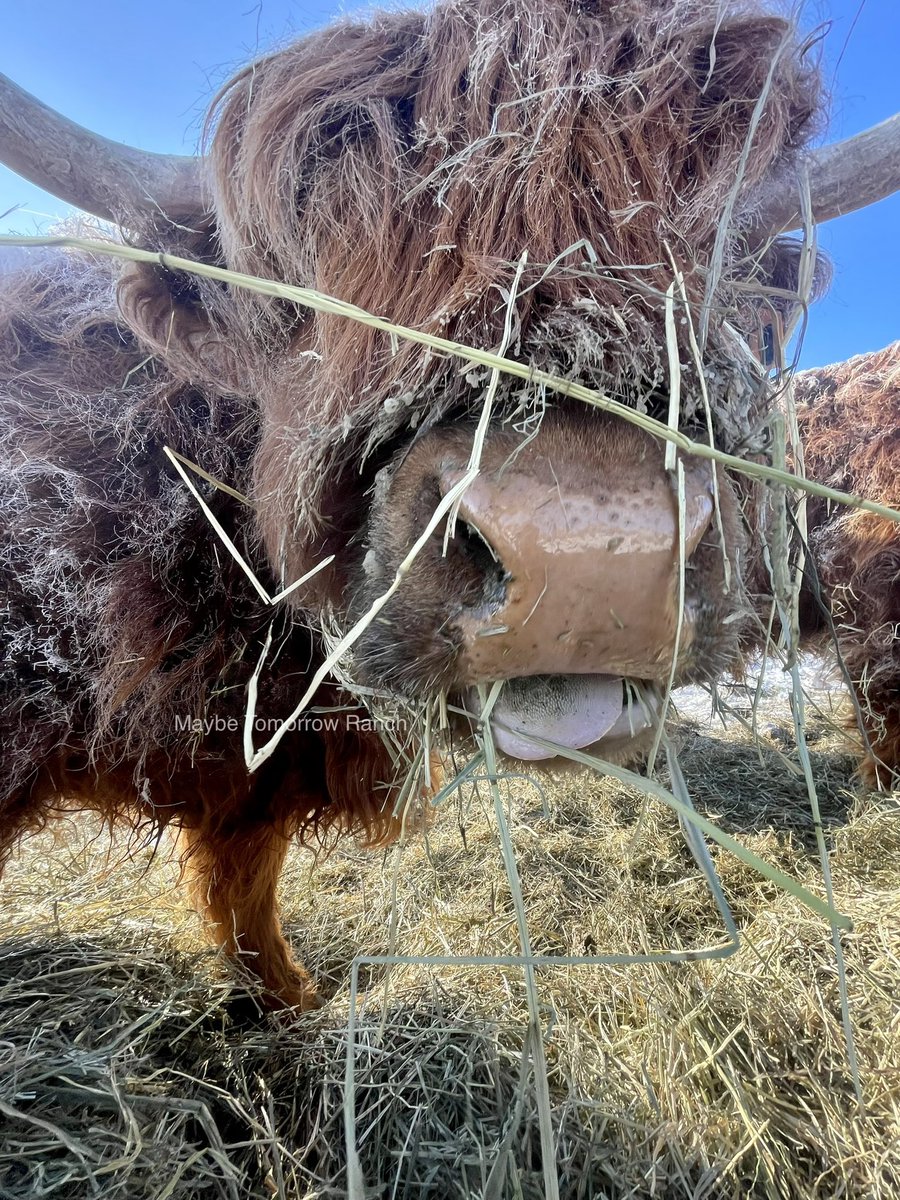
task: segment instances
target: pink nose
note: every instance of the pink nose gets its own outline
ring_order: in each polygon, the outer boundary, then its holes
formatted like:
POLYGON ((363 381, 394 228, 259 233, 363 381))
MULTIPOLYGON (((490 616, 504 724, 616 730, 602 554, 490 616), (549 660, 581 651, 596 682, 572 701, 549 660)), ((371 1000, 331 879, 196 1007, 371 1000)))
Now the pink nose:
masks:
MULTIPOLYGON (((648 435, 628 429, 610 443, 608 461, 589 477, 570 464, 529 448, 476 478, 462 498, 458 515, 486 542, 503 573, 506 591, 502 603, 490 602, 462 611, 456 624, 462 637, 460 669, 468 683, 541 674, 588 673, 665 680, 671 667, 680 619, 679 649, 689 648, 693 629, 692 613, 679 611, 679 548, 683 537, 686 558, 693 553, 709 526, 713 510, 711 467, 699 460, 685 460, 685 503, 681 513, 661 446, 648 435)), ((445 463, 439 481, 444 495, 464 474, 460 465, 445 463)))

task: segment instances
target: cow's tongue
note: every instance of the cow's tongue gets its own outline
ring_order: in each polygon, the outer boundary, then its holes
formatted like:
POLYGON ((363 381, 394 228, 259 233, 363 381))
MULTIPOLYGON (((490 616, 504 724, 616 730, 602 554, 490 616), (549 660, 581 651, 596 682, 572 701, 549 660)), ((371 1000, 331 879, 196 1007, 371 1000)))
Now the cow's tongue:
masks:
POLYGON ((615 723, 623 712, 623 680, 619 677, 596 674, 535 676, 506 681, 492 712, 491 723, 496 746, 509 756, 529 760, 549 759, 555 756, 552 750, 543 748, 530 741, 528 734, 574 749, 581 749, 599 740, 615 723))

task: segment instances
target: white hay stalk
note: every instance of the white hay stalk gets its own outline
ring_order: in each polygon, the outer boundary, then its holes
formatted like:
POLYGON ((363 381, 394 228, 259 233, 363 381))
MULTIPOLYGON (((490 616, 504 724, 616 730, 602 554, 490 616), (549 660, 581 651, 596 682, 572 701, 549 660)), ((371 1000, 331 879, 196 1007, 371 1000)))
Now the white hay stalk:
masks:
POLYGON ((336 556, 332 555, 325 558, 309 571, 273 596, 269 594, 203 498, 184 468, 185 464, 216 487, 251 507, 249 500, 236 490, 217 480, 201 468, 165 445, 163 450, 190 491, 215 532, 229 553, 241 568, 263 601, 270 606, 276 605, 303 585, 331 563, 336 556))

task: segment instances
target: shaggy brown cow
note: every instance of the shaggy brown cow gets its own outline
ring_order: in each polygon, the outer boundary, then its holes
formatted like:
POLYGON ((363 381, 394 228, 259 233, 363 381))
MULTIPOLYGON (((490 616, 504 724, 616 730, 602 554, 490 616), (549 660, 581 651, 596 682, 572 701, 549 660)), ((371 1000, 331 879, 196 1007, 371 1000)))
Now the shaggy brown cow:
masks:
MULTIPOLYGON (((438 529, 345 664, 356 685, 422 704, 441 691, 466 702, 474 684, 511 679, 492 713, 498 744, 512 754, 534 756, 537 737, 607 755, 635 753, 654 713, 625 703, 635 680, 646 697, 674 671, 676 683, 714 677, 756 638, 755 595, 767 587, 741 512, 757 503, 747 479, 686 460, 683 529, 662 448, 651 436, 528 379, 491 379, 485 371, 353 322, 156 265, 115 269, 91 256, 60 254, 9 281, 0 311, 0 529, 4 640, 0 677, 2 850, 72 803, 116 819, 178 827, 199 902, 228 950, 245 952, 267 988, 285 1001, 310 1006, 315 992, 278 931, 275 888, 288 842, 356 831, 372 844, 392 836, 400 767, 389 744, 348 717, 323 730, 301 721, 254 772, 247 771, 241 732, 251 679, 267 634, 273 641, 259 684, 256 712, 268 720, 289 715, 324 656, 322 624, 345 629, 382 594, 438 504, 462 479, 488 394, 492 404, 478 479, 463 496, 454 537, 438 529), (272 614, 222 547, 162 450, 168 444, 253 501, 200 485, 218 520, 274 592, 332 553, 335 562, 272 614), (682 609, 676 560, 681 535, 688 554, 682 609)), ((403 324, 504 353, 667 420, 672 392, 669 351, 678 350, 681 429, 744 457, 766 455, 772 384, 746 347, 796 284, 796 249, 763 233, 791 227, 797 202, 765 189, 772 179, 788 180, 819 113, 819 75, 790 23, 753 6, 699 0, 448 0, 427 13, 393 13, 331 27, 247 68, 215 104, 205 212, 201 189, 166 200, 136 151, 118 157, 78 129, 64 136, 79 152, 34 152, 53 131, 45 110, 0 120, 7 160, 46 183, 62 156, 58 191, 125 225, 140 244, 319 289, 403 324)), ((317 709, 347 702, 338 683, 321 685, 317 709)))
MULTIPOLYGON (((862 773, 871 786, 887 786, 900 772, 900 526, 873 513, 831 506, 817 498, 808 507, 811 549, 824 606, 817 603, 811 586, 805 607, 807 634, 834 639, 857 697, 867 743, 862 773)), ((900 341, 883 350, 798 376, 796 394, 806 473, 816 480, 895 508, 900 507, 900 341)))

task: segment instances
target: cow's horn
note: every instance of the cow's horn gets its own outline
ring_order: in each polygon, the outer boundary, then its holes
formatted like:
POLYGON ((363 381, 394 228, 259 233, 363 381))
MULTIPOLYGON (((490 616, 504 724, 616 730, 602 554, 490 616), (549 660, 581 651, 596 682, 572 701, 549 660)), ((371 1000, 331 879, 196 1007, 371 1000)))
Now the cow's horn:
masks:
POLYGON ((203 184, 203 159, 152 153, 104 138, 60 115, 0 73, 0 161, 20 175, 63 200, 105 220, 129 224, 136 217, 157 221, 166 220, 181 224, 196 221, 208 206, 203 184))
MULTIPOLYGON (((807 155, 805 161, 808 170, 813 219, 823 222, 873 204, 900 189, 900 113, 851 138, 820 148, 807 155)), ((800 228, 803 223, 799 182, 795 176, 768 186, 760 194, 753 228, 759 235, 766 237, 800 228)))
MULTIPOLYGON (((194 220, 208 205, 204 187, 202 158, 155 154, 106 139, 65 118, 0 74, 0 161, 25 178, 62 199, 104 219, 116 221, 134 215, 182 223, 194 220)), ((871 204, 900 189, 900 116, 896 115, 863 133, 813 152, 807 156, 813 217, 820 223, 871 204)), ((763 237, 799 228, 803 222, 797 178, 788 178, 766 188, 756 201, 755 231, 763 237)))

